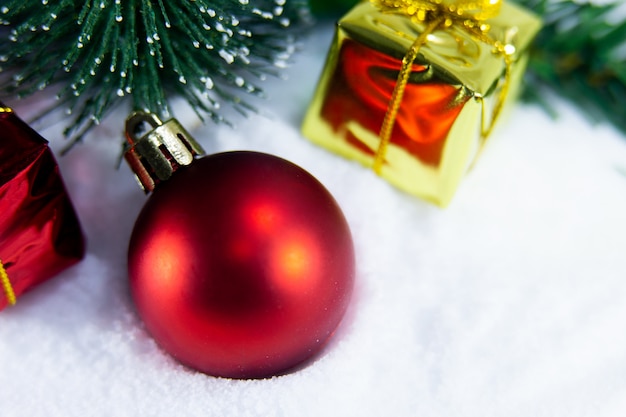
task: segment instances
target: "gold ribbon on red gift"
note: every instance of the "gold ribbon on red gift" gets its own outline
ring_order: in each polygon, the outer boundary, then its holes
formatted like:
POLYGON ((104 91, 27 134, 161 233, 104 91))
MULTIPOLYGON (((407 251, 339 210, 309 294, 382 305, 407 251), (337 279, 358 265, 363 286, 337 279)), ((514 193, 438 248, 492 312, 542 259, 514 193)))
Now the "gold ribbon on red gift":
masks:
POLYGON ((16 304, 16 297, 11 283, 5 268, 1 260, 0 261, 0 284, 5 294, 8 304, 12 305, 16 304))
POLYGON ((376 173, 380 174, 383 166, 388 145, 390 141, 397 115, 413 64, 422 46, 427 42, 428 36, 436 30, 449 28, 454 25, 462 28, 481 41, 493 48, 493 53, 503 57, 504 65, 504 81, 492 112, 490 124, 486 128, 482 125, 481 132, 482 143, 490 133, 500 113, 509 89, 512 61, 512 56, 515 51, 514 45, 506 45, 488 35, 490 27, 486 20, 496 16, 500 13, 501 0, 369 0, 383 12, 402 14, 419 22, 426 24, 426 28, 415 40, 402 59, 402 65, 379 134, 380 141, 375 156, 373 168, 376 173))
MULTIPOLYGON (((0 262, 0 286, 1 286, 6 298, 9 305, 14 305, 16 302, 16 297, 12 285, 5 268, 1 259, 0 262)), ((0 113, 12 113, 12 108, 3 106, 0 102, 0 113)))

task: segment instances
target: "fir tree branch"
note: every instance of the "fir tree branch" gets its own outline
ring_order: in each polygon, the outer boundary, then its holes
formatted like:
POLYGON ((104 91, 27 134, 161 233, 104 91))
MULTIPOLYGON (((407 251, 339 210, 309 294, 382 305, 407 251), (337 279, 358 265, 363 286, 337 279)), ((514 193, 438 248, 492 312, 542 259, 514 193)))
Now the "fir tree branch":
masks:
POLYGON ((306 0, 202 0, 176 2, 161 0, 6 0, 0 8, 0 91, 6 95, 25 97, 56 83, 64 86, 58 94, 59 103, 67 107, 72 116, 65 133, 75 143, 123 100, 130 95, 133 108, 154 112, 164 118, 170 117, 169 99, 175 95, 184 97, 200 117, 223 122, 218 109, 226 102, 244 113, 252 109, 242 98, 246 95, 263 95, 262 90, 255 81, 276 73, 293 50, 293 35, 309 22, 306 0))
POLYGON ((548 103, 541 91, 548 87, 577 106, 594 122, 607 120, 626 134, 626 107, 622 104, 626 93, 626 18, 624 13, 617 13, 618 4, 597 5, 563 0, 514 0, 518 3, 538 13, 544 19, 544 26, 533 45, 526 80, 525 98, 531 101, 548 103))

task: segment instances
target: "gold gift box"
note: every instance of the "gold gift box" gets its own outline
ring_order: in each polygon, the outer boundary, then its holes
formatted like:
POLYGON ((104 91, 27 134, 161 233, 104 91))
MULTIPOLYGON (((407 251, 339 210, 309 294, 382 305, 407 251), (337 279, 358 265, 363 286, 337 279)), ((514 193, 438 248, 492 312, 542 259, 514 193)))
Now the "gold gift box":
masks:
MULTIPOLYGON (((444 29, 437 29, 428 35, 413 64, 379 173, 391 183, 408 192, 443 206, 449 203, 461 179, 472 164, 485 140, 484 132, 490 129, 494 109, 505 80, 506 65, 502 55, 495 53, 493 45, 474 35, 462 25, 455 24, 444 29)), ((370 2, 363 2, 356 6, 338 22, 337 28, 318 87, 303 123, 302 133, 312 141, 372 168, 380 143, 380 131, 405 56, 415 40, 426 29, 426 23, 402 14, 384 12, 370 2)), ((541 26, 540 20, 533 14, 515 5, 504 3, 498 15, 485 21, 490 26, 487 37, 513 47, 507 93, 503 95, 505 108, 515 96, 527 63, 529 45, 541 26)))

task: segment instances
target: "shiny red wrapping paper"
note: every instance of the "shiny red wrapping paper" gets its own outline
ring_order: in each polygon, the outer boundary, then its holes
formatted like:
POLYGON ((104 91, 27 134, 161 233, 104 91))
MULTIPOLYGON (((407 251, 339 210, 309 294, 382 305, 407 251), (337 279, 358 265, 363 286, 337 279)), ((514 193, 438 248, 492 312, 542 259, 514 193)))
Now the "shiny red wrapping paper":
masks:
MULTIPOLYGON (((45 140, 7 108, 0 103, 0 259, 16 298, 19 300, 21 294, 79 261, 84 256, 84 241, 82 231, 74 209, 68 196, 55 159, 45 140)), ((10 304, 6 289, 0 286, 0 311, 10 304)))

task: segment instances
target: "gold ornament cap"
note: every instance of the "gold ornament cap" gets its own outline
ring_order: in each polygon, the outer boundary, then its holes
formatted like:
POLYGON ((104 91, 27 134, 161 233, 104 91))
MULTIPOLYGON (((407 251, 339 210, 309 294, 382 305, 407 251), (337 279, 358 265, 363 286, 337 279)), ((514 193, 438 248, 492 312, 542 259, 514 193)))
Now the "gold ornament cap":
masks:
POLYGON ((154 113, 138 111, 131 114, 126 121, 125 133, 129 147, 123 156, 135 174, 138 181, 143 190, 147 193, 151 192, 161 182, 168 180, 180 167, 190 165, 196 156, 204 154, 204 150, 183 127, 176 119, 170 119, 164 122, 154 113), (142 134, 142 127, 150 126, 150 130, 142 134))

